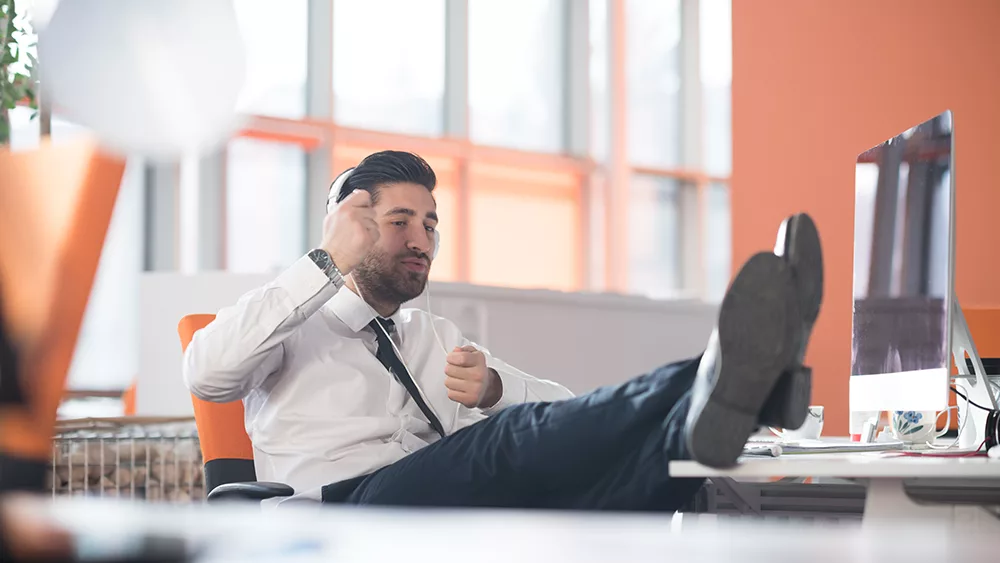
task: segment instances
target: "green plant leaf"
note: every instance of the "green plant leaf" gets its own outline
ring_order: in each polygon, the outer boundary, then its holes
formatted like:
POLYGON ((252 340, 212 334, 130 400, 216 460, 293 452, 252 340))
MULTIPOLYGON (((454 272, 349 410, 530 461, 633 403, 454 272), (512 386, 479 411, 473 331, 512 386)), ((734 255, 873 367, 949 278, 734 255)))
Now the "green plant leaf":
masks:
MULTIPOLYGON (((9 143, 10 127, 8 111, 26 101, 31 108, 37 110, 37 77, 38 60, 31 50, 37 43, 37 36, 31 31, 31 27, 18 20, 17 6, 13 0, 0 0, 0 145, 9 143), (11 65, 17 65, 18 71, 13 71, 11 65)), ((37 114, 36 110, 32 116, 32 120, 37 114)))

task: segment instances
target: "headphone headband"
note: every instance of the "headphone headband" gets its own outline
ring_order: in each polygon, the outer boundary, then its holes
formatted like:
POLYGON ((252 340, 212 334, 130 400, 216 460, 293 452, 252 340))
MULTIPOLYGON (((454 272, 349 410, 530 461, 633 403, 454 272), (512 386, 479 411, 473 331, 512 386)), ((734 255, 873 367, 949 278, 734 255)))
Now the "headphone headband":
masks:
POLYGON ((342 192, 347 181, 355 169, 352 167, 343 172, 334 180, 328 193, 327 208, 328 213, 334 208, 336 204, 343 200, 348 194, 342 192))

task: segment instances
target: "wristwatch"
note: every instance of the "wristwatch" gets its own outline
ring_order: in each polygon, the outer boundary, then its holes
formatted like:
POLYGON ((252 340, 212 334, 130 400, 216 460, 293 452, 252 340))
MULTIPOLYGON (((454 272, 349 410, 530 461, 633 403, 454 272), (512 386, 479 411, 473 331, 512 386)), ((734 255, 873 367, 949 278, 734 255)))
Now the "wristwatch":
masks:
POLYGON ((330 280, 338 289, 344 285, 344 279, 342 274, 335 264, 329 253, 323 249, 317 248, 309 252, 308 256, 316 265, 330 280))

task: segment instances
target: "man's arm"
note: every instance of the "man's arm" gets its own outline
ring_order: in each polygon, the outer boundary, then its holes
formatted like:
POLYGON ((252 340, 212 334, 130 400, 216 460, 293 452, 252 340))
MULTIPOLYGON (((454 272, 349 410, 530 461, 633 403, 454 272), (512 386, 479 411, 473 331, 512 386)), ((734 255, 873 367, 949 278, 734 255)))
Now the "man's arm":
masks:
POLYGON ((536 378, 494 357, 486 350, 480 348, 486 357, 487 366, 497 377, 501 384, 500 397, 494 405, 480 408, 485 414, 490 415, 512 405, 529 402, 547 402, 573 398, 574 394, 565 387, 554 381, 536 378))
POLYGON ((223 309, 212 323, 196 332, 185 354, 183 372, 185 383, 194 395, 204 400, 216 402, 227 402, 241 399, 280 367, 283 357, 282 343, 303 323, 337 293, 343 282, 342 276, 350 273, 372 249, 380 236, 369 192, 356 190, 328 213, 324 220, 322 245, 315 253, 301 258, 273 282, 246 294, 234 306, 223 309))
POLYGON ((488 350, 462 337, 462 346, 456 346, 446 359, 445 382, 450 399, 471 409, 475 408, 488 415, 512 405, 529 402, 545 402, 572 398, 574 394, 558 383, 533 377, 492 356, 488 350))
POLYGON ((337 293, 337 288, 309 257, 302 257, 272 282, 243 295, 235 305, 221 309, 213 322, 195 333, 184 355, 183 376, 186 384, 193 394, 203 400, 218 402, 240 400, 280 367, 283 356, 282 343, 307 319, 337 293))

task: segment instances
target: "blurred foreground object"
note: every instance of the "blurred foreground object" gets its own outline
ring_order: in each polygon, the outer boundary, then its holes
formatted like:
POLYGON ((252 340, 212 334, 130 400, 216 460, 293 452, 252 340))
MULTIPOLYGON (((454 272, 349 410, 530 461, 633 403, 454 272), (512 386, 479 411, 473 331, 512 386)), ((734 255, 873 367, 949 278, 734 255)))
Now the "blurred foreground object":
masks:
POLYGON ((452 554, 474 554, 475 563, 640 562, 837 563, 936 563, 950 561, 974 563, 996 561, 997 534, 990 530, 975 531, 941 522, 887 521, 870 528, 846 522, 745 518, 718 518, 714 515, 521 510, 383 508, 296 504, 271 512, 237 503, 190 505, 162 505, 89 498, 41 498, 18 506, 18 515, 58 526, 76 540, 80 554, 123 552, 115 546, 145 545, 143 557, 187 554, 199 562, 397 562, 440 562, 452 554), (503 545, 496 549, 482 549, 495 543, 498 530, 503 532, 503 545), (426 540, 447 533, 447 542, 426 540))
POLYGON ((0 405, 0 490, 41 490, 50 458, 56 415, 125 165, 124 160, 101 153, 93 142, 77 142, 55 146, 45 140, 37 151, 15 153, 0 151, 0 286, 0 320, 17 359, 12 374, 5 368, 3 378, 17 377, 21 390, 21 401, 0 405))
POLYGON ((17 371, 17 356, 2 314, 3 308, 3 292, 0 288, 0 407, 5 404, 22 404, 24 397, 17 371))
POLYGON ((224 143, 242 122, 235 109, 245 78, 245 54, 232 0, 174 0, 167 2, 104 0, 74 0, 60 2, 49 20, 40 28, 38 45, 42 95, 48 97, 54 112, 94 131, 102 145, 118 152, 147 156, 156 159, 175 159, 184 155, 205 153, 224 143))
POLYGON ((0 561, 72 561, 74 552, 73 541, 68 532, 49 519, 43 518, 29 510, 19 509, 24 503, 31 501, 26 497, 8 495, 0 498, 0 561))

